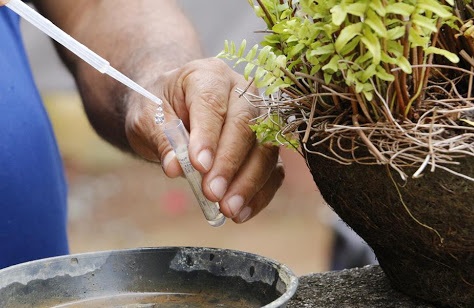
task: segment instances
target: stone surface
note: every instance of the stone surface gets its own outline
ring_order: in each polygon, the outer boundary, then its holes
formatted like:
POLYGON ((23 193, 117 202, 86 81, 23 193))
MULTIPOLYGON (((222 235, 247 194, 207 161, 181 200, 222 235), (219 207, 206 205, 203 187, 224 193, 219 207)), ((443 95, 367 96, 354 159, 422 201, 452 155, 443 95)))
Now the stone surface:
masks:
POLYGON ((430 308, 435 306, 433 306, 421 301, 413 299, 393 289, 385 275, 379 266, 374 265, 361 268, 350 269, 346 270, 312 274, 300 277, 298 291, 286 307, 289 308, 320 307, 329 308, 333 308, 349 307, 353 308, 360 307, 383 308, 395 307, 414 308, 430 308))

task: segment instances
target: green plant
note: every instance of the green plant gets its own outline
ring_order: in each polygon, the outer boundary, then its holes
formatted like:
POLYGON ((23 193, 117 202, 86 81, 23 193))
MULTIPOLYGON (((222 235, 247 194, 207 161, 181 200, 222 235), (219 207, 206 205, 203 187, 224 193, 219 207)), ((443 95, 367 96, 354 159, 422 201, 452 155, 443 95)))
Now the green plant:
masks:
POLYGON ((244 76, 250 78, 258 88, 265 89, 265 95, 269 96, 268 115, 277 115, 283 125, 272 129, 300 133, 303 147, 308 141, 315 145, 331 139, 332 158, 342 163, 388 164, 406 178, 405 167, 419 166, 415 176, 419 176, 427 165, 448 169, 453 159, 467 155, 474 156, 472 117, 474 107, 471 98, 473 39, 472 22, 464 22, 472 15, 469 3, 438 0, 256 0, 257 4, 249 0, 257 16, 265 21, 268 28, 259 45, 255 45, 247 53, 245 40, 237 47, 234 42, 226 42, 223 50, 218 56, 232 61, 237 65, 245 63, 244 76), (353 144, 350 154, 340 146, 343 139, 353 144), (356 150, 362 146, 369 150, 370 155, 361 154, 356 150))
POLYGON ((276 145, 276 146, 283 145, 289 148, 296 149, 298 148, 299 144, 298 140, 291 134, 286 134, 281 132, 280 128, 282 126, 280 122, 281 118, 278 117, 278 115, 271 115, 268 117, 262 118, 258 118, 255 124, 250 126, 257 136, 257 138, 261 143, 265 144, 276 145))

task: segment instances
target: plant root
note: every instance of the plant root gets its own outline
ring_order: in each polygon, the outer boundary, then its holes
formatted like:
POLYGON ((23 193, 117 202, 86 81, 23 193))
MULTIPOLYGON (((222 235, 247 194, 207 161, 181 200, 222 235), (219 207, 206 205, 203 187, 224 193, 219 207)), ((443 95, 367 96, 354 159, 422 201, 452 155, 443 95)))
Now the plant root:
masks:
POLYGON ((344 112, 327 102, 337 96, 339 104, 349 106, 358 98, 350 93, 338 93, 325 85, 317 87, 319 92, 309 94, 296 98, 291 97, 283 92, 268 98, 258 96, 239 90, 239 94, 244 96, 255 106, 265 109, 267 114, 277 114, 284 119, 283 123, 288 123, 280 129, 285 133, 291 132, 304 137, 303 146, 309 153, 324 156, 345 165, 355 163, 370 165, 375 164, 387 165, 397 171, 403 180, 420 177, 428 170, 432 172, 439 168, 474 182, 474 177, 454 171, 449 167, 458 164, 458 159, 474 156, 474 100, 467 89, 468 80, 472 80, 473 72, 461 68, 430 64, 431 73, 437 76, 436 80, 429 79, 423 97, 413 117, 416 121, 405 118, 394 118, 389 109, 389 99, 377 94, 379 108, 378 113, 383 114, 377 121, 369 120, 364 121, 360 114, 356 116, 349 112, 344 112), (331 139, 330 156, 318 150, 318 146, 326 142, 331 139), (446 70, 454 70, 460 75, 454 78, 447 76, 446 70), (352 145, 352 149, 343 148, 340 144, 347 144, 348 140, 352 145), (414 168, 415 172, 409 175, 406 170, 414 168), (311 151, 306 148, 306 143, 311 144, 311 151), (358 151, 362 148, 367 148, 371 151, 358 151))

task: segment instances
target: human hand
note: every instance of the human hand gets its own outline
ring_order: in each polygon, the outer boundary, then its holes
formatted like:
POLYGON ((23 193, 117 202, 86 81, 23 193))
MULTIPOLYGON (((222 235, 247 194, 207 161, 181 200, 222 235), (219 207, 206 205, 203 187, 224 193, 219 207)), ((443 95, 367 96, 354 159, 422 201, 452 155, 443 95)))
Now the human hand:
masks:
MULTIPOLYGON (((243 77, 233 71, 221 60, 211 58, 191 62, 180 68, 142 82, 163 100, 166 121, 180 117, 190 133, 189 156, 194 167, 203 174, 202 188, 205 195, 209 200, 219 202, 223 214, 238 223, 245 222, 266 207, 283 181, 284 175, 283 165, 279 157, 277 147, 259 144, 249 126, 249 121, 258 116, 259 111, 236 93, 237 88, 244 89, 249 84, 243 77)), ((145 159, 162 163, 162 168, 167 176, 174 177, 182 175, 182 171, 166 138, 161 127, 153 122, 157 106, 136 94, 131 94, 125 121, 125 125, 128 142, 134 151, 145 159)))

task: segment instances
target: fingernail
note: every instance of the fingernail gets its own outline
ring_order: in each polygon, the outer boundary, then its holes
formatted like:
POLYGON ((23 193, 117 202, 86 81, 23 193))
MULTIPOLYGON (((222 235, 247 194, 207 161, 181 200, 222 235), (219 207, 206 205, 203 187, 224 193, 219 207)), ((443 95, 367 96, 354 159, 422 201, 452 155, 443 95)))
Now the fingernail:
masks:
POLYGON ((209 171, 212 165, 212 155, 210 150, 204 149, 206 150, 202 150, 198 155, 197 159, 198 161, 205 170, 206 172, 209 171))
POLYGON ((162 161, 162 168, 165 173, 169 165, 172 160, 173 158, 174 160, 175 155, 174 151, 171 151, 167 153, 162 161))
POLYGON ((216 177, 216 178, 212 180, 209 186, 212 192, 216 198, 220 200, 224 195, 226 191, 227 187, 227 181, 222 177, 216 177))
POLYGON ((248 220, 251 215, 252 211, 253 210, 249 207, 244 207, 240 213, 238 217, 239 221, 240 222, 242 223, 248 220))
POLYGON ((242 196, 238 195, 235 195, 231 197, 226 202, 232 215, 232 217, 234 217, 238 214, 242 207, 244 203, 244 200, 242 196))

